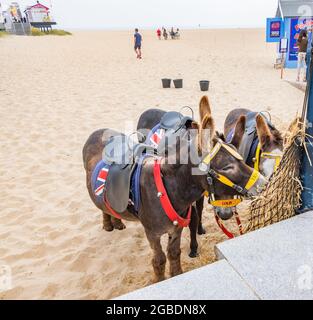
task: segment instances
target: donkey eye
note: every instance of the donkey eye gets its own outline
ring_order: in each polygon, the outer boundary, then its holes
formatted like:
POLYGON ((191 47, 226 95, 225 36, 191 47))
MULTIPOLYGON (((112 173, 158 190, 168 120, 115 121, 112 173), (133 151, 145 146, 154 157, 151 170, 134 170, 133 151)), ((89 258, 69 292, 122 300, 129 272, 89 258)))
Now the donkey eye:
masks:
POLYGON ((224 167, 223 166, 222 170, 225 171, 233 170, 234 168, 234 166, 232 165, 228 165, 224 167))

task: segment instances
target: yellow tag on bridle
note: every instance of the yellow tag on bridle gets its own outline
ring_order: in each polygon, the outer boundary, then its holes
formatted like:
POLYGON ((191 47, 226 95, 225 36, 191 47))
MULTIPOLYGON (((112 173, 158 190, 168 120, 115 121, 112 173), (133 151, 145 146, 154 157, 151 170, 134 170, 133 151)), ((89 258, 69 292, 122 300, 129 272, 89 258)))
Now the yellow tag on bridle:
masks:
POLYGON ((240 203, 243 201, 240 199, 228 199, 226 200, 219 200, 211 201, 210 204, 215 207, 219 207, 226 208, 235 207, 240 203))

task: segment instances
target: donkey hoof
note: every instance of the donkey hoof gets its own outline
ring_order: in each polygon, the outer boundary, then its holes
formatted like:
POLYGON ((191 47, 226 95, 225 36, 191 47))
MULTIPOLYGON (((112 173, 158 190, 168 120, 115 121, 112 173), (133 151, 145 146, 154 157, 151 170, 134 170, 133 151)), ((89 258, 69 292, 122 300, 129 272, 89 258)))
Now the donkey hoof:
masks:
POLYGON ((152 283, 156 284, 157 283, 165 280, 166 279, 165 276, 156 276, 152 279, 152 283))
POLYGON ((196 258, 200 255, 196 252, 198 251, 192 251, 189 253, 189 257, 192 258, 196 258))
POLYGON ((112 232, 114 229, 113 225, 111 224, 107 224, 109 225, 103 225, 103 229, 108 232, 112 232))
POLYGON ((205 228, 201 225, 200 227, 199 225, 198 231, 198 235, 202 235, 206 234, 206 232, 205 228))
POLYGON ((119 221, 117 222, 115 222, 113 223, 114 229, 121 230, 127 229, 126 228, 126 227, 123 222, 119 221))

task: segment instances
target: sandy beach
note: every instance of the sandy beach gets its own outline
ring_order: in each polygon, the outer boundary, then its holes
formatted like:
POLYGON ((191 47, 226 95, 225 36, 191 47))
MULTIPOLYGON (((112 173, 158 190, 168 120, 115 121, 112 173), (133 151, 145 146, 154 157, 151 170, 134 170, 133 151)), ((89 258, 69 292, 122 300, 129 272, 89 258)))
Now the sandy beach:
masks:
MULTIPOLYGON (((304 93, 280 78, 280 71, 273 69, 276 46, 265 43, 265 31, 261 29, 235 29, 231 30, 181 30, 182 38, 178 41, 159 41, 153 31, 143 31, 143 60, 137 60, 133 51, 132 31, 106 31, 74 32, 72 37, 26 37, 10 36, 1 38, 0 63, 1 68, 0 91, 0 264, 10 266, 12 274, 12 289, 0 292, 0 299, 109 299, 150 284, 152 278, 151 251, 140 223, 126 222, 127 230, 108 233, 102 230, 101 213, 90 200, 85 184, 85 174, 82 161, 82 148, 89 135, 97 129, 107 127, 123 131, 135 127, 138 117, 145 109, 153 107, 178 111, 184 106, 192 106, 198 119, 198 103, 201 97, 198 80, 211 80, 209 95, 216 124, 221 130, 227 113, 235 107, 251 108, 257 111, 270 111, 274 123, 280 130, 286 130, 298 111, 302 108, 304 93), (162 77, 184 78, 184 88, 180 90, 160 88, 162 77)), ((207 205, 204 215, 204 224, 208 234, 199 237, 199 258, 189 259, 189 231, 185 229, 182 241, 182 263, 184 271, 192 270, 215 260, 214 245, 226 239, 213 220, 212 210, 207 205)), ((296 70, 285 70, 285 80, 295 81, 296 70)), ((240 213, 245 213, 246 203, 240 206, 240 213)))

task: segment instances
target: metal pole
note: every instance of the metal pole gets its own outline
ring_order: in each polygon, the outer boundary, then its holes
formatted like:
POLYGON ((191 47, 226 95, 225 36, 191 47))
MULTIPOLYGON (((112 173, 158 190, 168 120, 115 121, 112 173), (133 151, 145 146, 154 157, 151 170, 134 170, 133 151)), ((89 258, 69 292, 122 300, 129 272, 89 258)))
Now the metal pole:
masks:
POLYGON ((282 57, 281 60, 282 58, 281 65, 281 79, 283 79, 283 74, 285 63, 285 55, 286 54, 282 53, 282 57))
POLYGON ((305 142, 307 152, 303 151, 302 159, 301 164, 300 173, 303 189, 301 197, 302 201, 302 205, 299 211, 300 213, 311 210, 313 209, 313 167, 309 161, 313 162, 313 139, 309 138, 313 135, 313 80, 312 82, 313 74, 313 68, 312 51, 311 53, 311 60, 309 73, 309 77, 307 80, 307 87, 305 95, 303 111, 301 121, 304 123, 307 136, 305 142))

